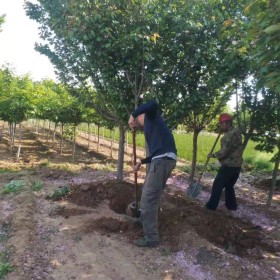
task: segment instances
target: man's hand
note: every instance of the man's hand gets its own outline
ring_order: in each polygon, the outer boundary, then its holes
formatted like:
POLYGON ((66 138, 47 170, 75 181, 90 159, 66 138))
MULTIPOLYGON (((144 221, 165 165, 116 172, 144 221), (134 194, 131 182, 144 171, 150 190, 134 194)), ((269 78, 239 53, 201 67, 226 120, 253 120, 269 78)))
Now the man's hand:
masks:
POLYGON ((208 159, 211 158, 215 158, 215 155, 211 153, 208 154, 208 159))
POLYGON ((141 166, 141 161, 140 160, 136 163, 137 164, 133 166, 133 171, 135 172, 139 171, 139 170, 141 166))
POLYGON ((135 119, 131 114, 128 122, 130 128, 133 129, 134 129, 136 125, 135 119))

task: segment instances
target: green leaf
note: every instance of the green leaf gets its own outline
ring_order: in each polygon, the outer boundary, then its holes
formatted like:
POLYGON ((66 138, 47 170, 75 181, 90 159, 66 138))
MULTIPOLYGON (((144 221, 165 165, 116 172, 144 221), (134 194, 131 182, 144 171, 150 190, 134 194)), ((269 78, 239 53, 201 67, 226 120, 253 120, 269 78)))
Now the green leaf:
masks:
POLYGON ((270 34, 275 32, 280 31, 280 24, 275 24, 277 25, 272 25, 268 27, 265 29, 264 30, 265 33, 270 34))

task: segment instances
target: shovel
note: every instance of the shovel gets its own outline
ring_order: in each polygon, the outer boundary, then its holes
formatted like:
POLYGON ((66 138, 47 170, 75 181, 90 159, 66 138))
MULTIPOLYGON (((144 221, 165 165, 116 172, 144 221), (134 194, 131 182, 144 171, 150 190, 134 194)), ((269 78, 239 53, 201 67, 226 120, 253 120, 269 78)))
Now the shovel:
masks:
MULTIPOLYGON (((204 172, 205 172, 207 166, 209 161, 209 160, 208 156, 207 159, 205 163, 202 171, 199 177, 196 182, 191 182, 189 188, 188 186, 187 193, 186 191, 188 197, 193 198, 197 197, 201 191, 201 185, 199 184, 204 172)), ((217 143, 220 137, 221 133, 219 133, 214 143, 212 148, 211 149, 210 154, 213 153, 213 149, 214 150, 217 143)))

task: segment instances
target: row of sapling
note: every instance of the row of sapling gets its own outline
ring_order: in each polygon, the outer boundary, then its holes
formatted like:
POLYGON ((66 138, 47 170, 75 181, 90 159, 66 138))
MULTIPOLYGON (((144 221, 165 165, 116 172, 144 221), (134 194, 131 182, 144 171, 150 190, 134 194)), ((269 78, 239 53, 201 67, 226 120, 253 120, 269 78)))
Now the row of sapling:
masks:
MULTIPOLYGON (((26 11, 28 16, 40 24, 41 36, 45 44, 36 46, 37 51, 48 56, 56 68, 60 79, 71 88, 79 89, 80 93, 92 96, 91 104, 96 113, 119 128, 119 150, 117 174, 120 180, 123 175, 123 168, 125 133, 128 115, 139 103, 140 97, 146 100, 156 98, 160 103, 169 125, 184 124, 193 135, 193 154, 191 180, 195 175, 198 135, 221 111, 226 102, 234 92, 233 87, 251 73, 256 74, 256 79, 260 80, 264 77, 257 72, 261 65, 247 63, 252 59, 253 53, 248 52, 250 44, 246 39, 253 25, 248 25, 248 29, 244 28, 245 22, 250 21, 250 13, 247 18, 244 14, 244 1, 226 1, 222 3, 215 1, 208 3, 194 1, 170 1, 162 3, 162 1, 136 1, 125 3, 94 1, 75 1, 66 6, 58 0, 51 3, 39 0, 36 5, 26 1, 26 11)), ((262 83, 262 87, 269 87, 275 94, 279 94, 279 83, 271 83, 271 78, 277 78, 268 67, 265 71, 270 80, 262 83)), ((252 51, 259 50, 257 45, 252 51)), ((60 123, 55 118, 54 123, 60 123)), ((253 129, 258 131, 258 126, 253 129)))

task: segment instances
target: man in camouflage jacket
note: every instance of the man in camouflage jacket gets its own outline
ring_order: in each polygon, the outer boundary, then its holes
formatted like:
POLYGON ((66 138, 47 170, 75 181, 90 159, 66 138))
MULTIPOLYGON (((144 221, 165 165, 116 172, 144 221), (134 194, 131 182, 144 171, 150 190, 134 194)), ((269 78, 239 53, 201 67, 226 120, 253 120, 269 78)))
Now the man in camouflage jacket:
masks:
POLYGON ((215 210, 218 206, 223 189, 225 188, 225 205, 228 210, 236 210, 237 206, 235 193, 234 186, 239 176, 243 160, 242 157, 243 150, 242 143, 242 137, 239 129, 232 126, 232 117, 228 114, 224 113, 219 116, 220 130, 225 134, 221 140, 221 149, 213 154, 209 154, 208 157, 209 158, 213 157, 218 159, 221 165, 219 169, 218 173, 213 183, 212 189, 211 196, 209 200, 205 205, 207 209, 211 210, 215 210))

